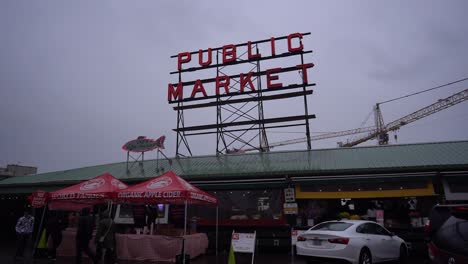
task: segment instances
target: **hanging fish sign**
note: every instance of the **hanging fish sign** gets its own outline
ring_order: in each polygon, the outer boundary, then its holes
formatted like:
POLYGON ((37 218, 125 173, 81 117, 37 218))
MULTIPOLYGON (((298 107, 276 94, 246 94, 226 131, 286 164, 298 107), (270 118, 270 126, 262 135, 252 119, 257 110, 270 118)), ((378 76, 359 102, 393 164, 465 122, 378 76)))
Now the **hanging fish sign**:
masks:
POLYGON ((129 152, 144 152, 153 150, 158 148, 160 149, 164 149, 164 146, 165 136, 162 136, 157 139, 152 139, 148 138, 145 136, 139 136, 138 138, 130 141, 126 143, 122 146, 122 149, 129 152))

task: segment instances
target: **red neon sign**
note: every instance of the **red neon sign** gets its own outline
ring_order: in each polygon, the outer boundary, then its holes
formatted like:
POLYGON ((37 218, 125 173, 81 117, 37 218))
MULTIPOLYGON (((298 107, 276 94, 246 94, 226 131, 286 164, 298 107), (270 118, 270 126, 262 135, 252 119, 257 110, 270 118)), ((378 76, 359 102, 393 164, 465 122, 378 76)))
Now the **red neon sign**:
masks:
MULTIPOLYGON (((293 33, 285 37, 276 38, 272 37, 268 40, 255 42, 249 41, 247 43, 235 45, 230 44, 217 48, 209 48, 205 50, 199 50, 196 52, 182 52, 177 55, 177 67, 178 71, 173 73, 179 73, 185 71, 193 71, 216 67, 224 67, 240 63, 237 59, 237 55, 246 52, 247 56, 247 61, 253 61, 267 59, 273 59, 279 57, 285 57, 292 54, 304 52, 304 46, 302 42, 303 34, 299 33, 293 33), (286 41, 287 51, 277 55, 276 41, 286 41), (258 47, 259 42, 269 42, 269 52, 259 52, 258 47), (213 51, 217 52, 221 52, 220 65, 213 61, 213 51), (257 49, 253 50, 253 43, 257 44, 257 49), (196 64, 196 67, 187 67, 196 64)), ((266 90, 281 89, 287 89, 288 85, 283 84, 281 80, 281 73, 289 71, 298 70, 302 71, 302 80, 301 85, 308 85, 308 77, 307 70, 315 65, 311 63, 306 63, 287 68, 272 68, 260 73, 246 72, 231 76, 217 76, 216 78, 203 80, 199 79, 190 82, 168 83, 167 100, 171 103, 188 100, 203 99, 225 95, 239 95, 246 92, 252 92, 258 90, 252 79, 256 77, 266 76, 266 90), (234 82, 238 84, 239 89, 233 91, 230 87, 234 82), (204 85, 209 82, 213 82, 209 88, 204 85)))

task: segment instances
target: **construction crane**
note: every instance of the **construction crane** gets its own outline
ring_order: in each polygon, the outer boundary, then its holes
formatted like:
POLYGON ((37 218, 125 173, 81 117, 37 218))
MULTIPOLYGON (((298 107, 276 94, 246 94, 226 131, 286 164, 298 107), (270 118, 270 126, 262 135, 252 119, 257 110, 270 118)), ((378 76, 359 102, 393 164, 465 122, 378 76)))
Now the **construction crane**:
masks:
MULTIPOLYGON (((434 103, 385 125, 380 107, 381 103, 377 103, 374 107, 374 120, 376 125, 368 127, 354 129, 330 133, 327 133, 311 137, 311 141, 326 139, 356 134, 367 133, 365 136, 349 142, 344 143, 339 143, 339 147, 352 147, 377 137, 379 145, 387 145, 389 140, 388 132, 394 131, 399 129, 403 126, 423 118, 460 103, 468 100, 468 88, 444 99, 441 99, 434 103)), ((304 137, 304 138, 293 139, 269 144, 270 149, 275 147, 306 142, 308 138, 304 137)), ((242 149, 242 152, 257 150, 256 148, 250 148, 248 149, 242 149)))
POLYGON ((468 88, 462 91, 446 98, 438 100, 437 102, 391 122, 386 125, 384 125, 382 114, 379 104, 376 104, 374 111, 374 115, 376 124, 376 128, 367 135, 361 138, 346 143, 341 146, 344 147, 351 147, 372 139, 377 138, 379 145, 387 145, 389 139, 388 132, 398 130, 403 126, 433 114, 450 107, 465 101, 468 100, 468 88))

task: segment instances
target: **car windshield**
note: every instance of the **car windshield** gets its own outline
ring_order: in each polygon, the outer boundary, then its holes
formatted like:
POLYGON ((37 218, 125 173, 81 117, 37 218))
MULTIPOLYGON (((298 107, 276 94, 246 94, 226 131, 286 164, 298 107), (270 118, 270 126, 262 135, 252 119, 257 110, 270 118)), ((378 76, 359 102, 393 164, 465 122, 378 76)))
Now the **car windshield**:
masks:
POLYGON ((317 230, 336 231, 343 231, 352 226, 352 224, 343 222, 326 222, 317 225, 311 228, 310 230, 317 230))

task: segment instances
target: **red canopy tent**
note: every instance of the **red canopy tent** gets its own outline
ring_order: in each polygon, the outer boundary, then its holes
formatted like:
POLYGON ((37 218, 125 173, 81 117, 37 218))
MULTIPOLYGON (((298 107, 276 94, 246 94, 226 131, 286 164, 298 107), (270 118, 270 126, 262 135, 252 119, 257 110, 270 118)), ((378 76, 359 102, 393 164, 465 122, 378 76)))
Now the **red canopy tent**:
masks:
POLYGON ((57 209, 74 210, 78 210, 82 208, 105 202, 112 201, 118 191, 128 188, 128 186, 107 172, 92 179, 49 193, 48 198, 49 204, 49 208, 53 210, 57 209))
POLYGON ((218 199, 215 197, 203 191, 187 182, 178 176, 173 171, 169 171, 164 174, 150 180, 138 184, 117 192, 117 200, 124 203, 127 202, 136 204, 157 203, 182 204, 186 203, 216 205, 218 204, 218 199))
MULTIPOLYGON (((187 215, 187 204, 189 203, 193 204, 218 205, 218 199, 214 196, 205 192, 194 186, 175 174, 172 170, 167 172, 150 180, 138 184, 117 192, 117 202, 122 203, 143 204, 154 203, 185 204, 184 225, 184 235, 186 235, 187 215)), ((218 228, 216 223, 216 241, 217 239, 218 228)))

